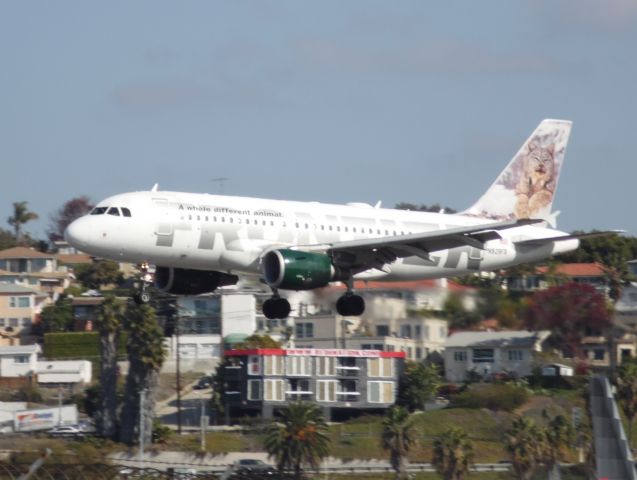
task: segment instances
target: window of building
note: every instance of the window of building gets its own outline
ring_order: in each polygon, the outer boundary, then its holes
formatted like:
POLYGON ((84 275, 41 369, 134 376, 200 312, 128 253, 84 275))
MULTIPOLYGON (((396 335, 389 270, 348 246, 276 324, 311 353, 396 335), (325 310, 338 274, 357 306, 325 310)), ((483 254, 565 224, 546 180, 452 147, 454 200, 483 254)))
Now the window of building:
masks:
POLYGON ((415 325, 414 330, 414 332, 415 338, 419 339, 421 336, 422 332, 421 325, 415 325))
POLYGON ((22 364, 29 363, 29 355, 18 355, 14 356, 14 363, 22 364))
POLYGON ((295 328, 296 334, 296 338, 313 338, 313 323, 306 323, 300 322, 302 323, 296 323, 295 328))
POLYGON ((10 308, 28 308, 31 306, 30 297, 26 296, 23 296, 19 297, 10 297, 9 304, 10 308))
POLYGON ((9 321, 9 325, 12 327, 17 327, 18 325, 18 319, 16 318, 10 318, 9 321))
POLYGON ((337 391, 337 399, 342 402, 355 402, 359 400, 360 392, 358 392, 357 383, 355 380, 349 379, 339 380, 337 391))
POLYGON ((290 379, 287 383, 287 389, 286 394, 289 399, 299 401, 311 401, 311 396, 313 393, 310 389, 310 380, 306 379, 290 379))
POLYGON ((389 326, 387 325, 377 325, 376 328, 376 335, 379 336, 389 336, 389 326))
POLYGON ((521 361, 523 358, 523 352, 520 350, 509 350, 508 353, 508 360, 511 361, 521 361))
POLYGON ((473 350, 473 363, 494 362, 494 350, 492 349, 477 348, 473 350))
POLYGON ((317 363, 318 364, 317 369, 318 376, 335 376, 336 372, 335 367, 335 357, 316 357, 317 363))
POLYGON ((411 325, 401 325, 400 330, 400 336, 403 337, 407 338, 411 338, 411 325))
POLYGON ((467 356, 466 351, 454 351, 454 361, 456 361, 463 362, 467 360, 467 356))
POLYGON ((283 358, 285 357, 274 355, 267 355, 263 356, 264 368, 264 375, 283 375, 283 358))
POLYGON ((248 374, 251 375, 260 375, 261 373, 261 366, 260 357, 256 355, 252 355, 248 357, 248 374))
POLYGON ((247 400, 256 401, 261 400, 261 380, 248 380, 247 400))
POLYGON ((421 347, 416 347, 415 352, 416 350, 416 359, 421 359, 422 357, 422 351, 421 347))
POLYGON ((317 401, 330 402, 336 402, 336 391, 338 382, 335 380, 317 380, 317 401))
POLYGON ((429 330, 429 326, 427 325, 425 325, 424 332, 424 337, 425 339, 429 339, 429 335, 430 331, 429 330))
POLYGON ((32 319, 24 317, 26 318, 22 318, 22 325, 23 327, 27 327, 31 325, 31 320, 32 319))
POLYGON ((447 331, 446 327, 442 326, 439 329, 439 334, 441 339, 442 339, 446 338, 447 332, 447 331))
POLYGON ((368 377, 393 377, 393 358, 368 358, 367 361, 368 377))
POLYGON ((4 327, 5 325, 5 318, 0 318, 0 327, 4 327))
POLYGON ((311 367, 311 363, 312 357, 306 356, 287 356, 286 359, 286 374, 290 376, 295 375, 304 376, 308 376, 312 374, 311 367))
POLYGON ((600 361, 605 359, 605 350, 603 349, 594 349, 594 360, 596 360, 600 361))
POLYGON ((393 382, 389 382, 370 381, 368 384, 368 403, 394 403, 394 387, 393 382))
POLYGON ((273 401, 284 401, 284 381, 281 379, 265 379, 264 382, 264 394, 263 396, 264 400, 273 401))

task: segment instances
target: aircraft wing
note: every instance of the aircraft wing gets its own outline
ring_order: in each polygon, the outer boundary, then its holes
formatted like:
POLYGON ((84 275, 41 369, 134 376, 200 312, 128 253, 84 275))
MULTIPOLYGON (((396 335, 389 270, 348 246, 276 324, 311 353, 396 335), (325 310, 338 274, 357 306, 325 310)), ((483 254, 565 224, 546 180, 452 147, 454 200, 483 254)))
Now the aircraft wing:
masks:
POLYGON ((326 252, 331 253, 335 262, 364 270, 371 268, 383 270, 385 265, 393 262, 398 258, 413 256, 419 257, 426 261, 430 261, 429 254, 436 251, 467 245, 482 249, 487 241, 502 238, 497 231, 544 222, 543 220, 526 219, 505 221, 476 225, 458 227, 406 235, 336 242, 327 247, 326 252))

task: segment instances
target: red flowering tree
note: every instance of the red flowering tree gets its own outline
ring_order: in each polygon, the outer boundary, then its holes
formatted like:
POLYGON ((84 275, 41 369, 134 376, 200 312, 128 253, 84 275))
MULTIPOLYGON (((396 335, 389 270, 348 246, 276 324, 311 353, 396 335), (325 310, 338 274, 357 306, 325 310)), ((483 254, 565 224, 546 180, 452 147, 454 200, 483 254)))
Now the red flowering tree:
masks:
POLYGON ((550 330, 552 333, 550 342, 555 346, 562 349, 569 348, 575 356, 582 357, 581 347, 580 349, 582 337, 586 336, 588 331, 602 331, 611 325, 611 314, 604 296, 596 291, 594 287, 588 284, 571 282, 536 292, 530 299, 525 317, 525 326, 531 330, 550 330))

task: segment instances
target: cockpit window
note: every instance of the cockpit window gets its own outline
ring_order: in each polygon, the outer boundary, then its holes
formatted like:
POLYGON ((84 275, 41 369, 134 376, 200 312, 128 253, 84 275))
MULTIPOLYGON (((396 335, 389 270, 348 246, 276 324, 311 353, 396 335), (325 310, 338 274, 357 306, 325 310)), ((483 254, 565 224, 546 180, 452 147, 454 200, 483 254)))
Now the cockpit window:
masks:
POLYGON ((100 215, 105 213, 108 208, 109 207, 97 207, 93 209, 93 211, 89 214, 94 215, 100 215))
POLYGON ((107 212, 107 214, 115 216, 119 216, 120 215, 119 211, 117 207, 111 207, 107 212))
POLYGON ((124 217, 131 217, 131 213, 129 209, 125 207, 122 207, 121 210, 124 217))

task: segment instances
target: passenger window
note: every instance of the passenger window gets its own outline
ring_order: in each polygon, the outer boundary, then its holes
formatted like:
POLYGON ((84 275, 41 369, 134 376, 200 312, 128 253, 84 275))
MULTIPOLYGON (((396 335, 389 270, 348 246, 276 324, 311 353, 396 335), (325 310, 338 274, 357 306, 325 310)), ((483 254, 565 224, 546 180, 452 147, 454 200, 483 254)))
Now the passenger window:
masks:
POLYGON ((115 216, 119 216, 120 215, 119 211, 117 207, 112 207, 108 210, 107 214, 115 216))
POLYGON ((125 207, 122 207, 121 210, 124 217, 131 217, 131 213, 129 209, 125 207))
POLYGON ((91 213, 91 215, 100 215, 105 213, 108 207, 96 207, 91 213))

